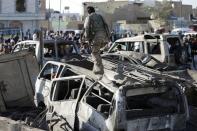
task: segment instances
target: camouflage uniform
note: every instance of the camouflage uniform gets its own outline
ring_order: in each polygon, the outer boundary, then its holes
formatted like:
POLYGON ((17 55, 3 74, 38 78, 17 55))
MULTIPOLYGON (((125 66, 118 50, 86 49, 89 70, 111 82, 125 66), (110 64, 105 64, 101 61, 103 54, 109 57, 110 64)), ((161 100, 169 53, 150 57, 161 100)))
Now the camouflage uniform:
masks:
POLYGON ((100 48, 104 47, 107 43, 109 40, 109 32, 108 27, 102 16, 93 12, 94 13, 89 14, 86 18, 84 25, 85 33, 84 31, 84 36, 89 42, 92 46, 92 55, 91 53, 94 63, 93 72, 96 74, 104 75, 103 63, 102 65, 102 59, 100 55, 100 48))

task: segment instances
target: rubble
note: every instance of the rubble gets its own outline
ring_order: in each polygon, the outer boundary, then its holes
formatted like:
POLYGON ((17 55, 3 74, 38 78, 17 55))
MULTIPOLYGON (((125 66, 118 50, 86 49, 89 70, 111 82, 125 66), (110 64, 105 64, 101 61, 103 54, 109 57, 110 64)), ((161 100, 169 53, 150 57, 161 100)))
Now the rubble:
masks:
POLYGON ((39 71, 39 67, 35 58, 32 54, 32 53, 24 51, 25 52, 19 52, 14 54, 0 55, 0 73, 1 71, 0 80, 0 100, 1 112, 7 111, 7 110, 19 107, 34 107, 34 103, 33 99, 34 95, 34 87, 37 75, 39 71))
POLYGON ((6 117, 0 117, 0 130, 3 131, 45 131, 37 128, 35 128, 31 127, 21 123, 21 122, 10 119, 6 117))

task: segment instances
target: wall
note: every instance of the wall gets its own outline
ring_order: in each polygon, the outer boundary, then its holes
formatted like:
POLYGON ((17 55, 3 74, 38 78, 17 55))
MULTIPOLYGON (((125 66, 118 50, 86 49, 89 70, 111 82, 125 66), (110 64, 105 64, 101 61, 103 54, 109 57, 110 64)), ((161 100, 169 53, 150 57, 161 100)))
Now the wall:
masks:
POLYGON ((26 7, 26 12, 29 13, 35 13, 36 11, 36 0, 26 0, 26 4, 27 2, 26 7))
POLYGON ((2 0, 1 4, 2 2, 1 9, 1 13, 15 13, 15 2, 14 4, 13 0, 2 0))
POLYGON ((190 19, 190 15, 192 12, 192 5, 182 5, 181 2, 177 2, 173 1, 174 6, 173 13, 176 15, 174 16, 180 17, 184 17, 185 20, 189 20, 190 19))
POLYGON ((10 22, 15 21, 15 20, 20 21, 23 25, 23 30, 25 33, 27 29, 31 29, 31 32, 36 29, 39 29, 40 27, 39 21, 41 21, 45 20, 46 4, 45 6, 46 0, 40 0, 40 7, 39 4, 39 0, 26 0, 26 11, 21 13, 17 12, 16 10, 15 3, 16 5, 16 0, 0 0, 1 5, 0 6, 1 11, 0 14, 0 23, 4 24, 4 27, 9 27, 10 22))
POLYGON ((113 24, 120 20, 124 20, 129 21, 134 23, 138 22, 138 23, 142 22, 138 20, 138 17, 149 17, 149 15, 145 12, 142 10, 141 6, 130 1, 110 1, 106 2, 86 2, 84 8, 84 17, 88 15, 87 14, 86 8, 87 6, 91 6, 95 7, 96 12, 102 15, 108 24, 111 30, 113 28, 113 24))

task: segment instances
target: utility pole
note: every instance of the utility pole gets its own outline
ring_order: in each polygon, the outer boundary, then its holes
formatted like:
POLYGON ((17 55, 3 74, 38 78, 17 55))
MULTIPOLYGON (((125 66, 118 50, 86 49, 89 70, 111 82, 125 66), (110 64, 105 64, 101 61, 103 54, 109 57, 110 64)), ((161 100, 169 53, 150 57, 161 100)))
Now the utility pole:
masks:
MULTIPOLYGON (((171 7, 172 7, 172 16, 174 14, 174 8, 175 8, 175 6, 172 0, 171 0, 171 7)), ((174 18, 171 20, 171 30, 174 28, 174 18)), ((174 17, 174 16, 173 16, 174 17)))
POLYGON ((51 15, 50 8, 50 0, 49 1, 49 12, 48 16, 49 14, 48 19, 48 31, 50 28, 50 19, 51 15))
POLYGON ((59 22, 58 31, 60 31, 60 21, 61 9, 61 0, 60 1, 60 11, 59 18, 59 22))
POLYGON ((180 15, 181 25, 181 29, 182 27, 182 0, 180 0, 180 15))
POLYGON ((39 51, 40 57, 39 55, 40 59, 39 57, 39 65, 41 70, 43 66, 43 55, 44 57, 43 52, 44 47, 43 36, 43 28, 41 28, 38 33, 39 35, 38 34, 40 46, 39 51))

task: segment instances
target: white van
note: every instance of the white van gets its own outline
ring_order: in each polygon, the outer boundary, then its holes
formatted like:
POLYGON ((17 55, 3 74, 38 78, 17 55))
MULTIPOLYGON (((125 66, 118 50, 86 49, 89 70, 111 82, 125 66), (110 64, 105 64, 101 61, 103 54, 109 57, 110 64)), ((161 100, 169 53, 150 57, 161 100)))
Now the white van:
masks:
POLYGON ((186 63, 187 59, 187 54, 188 53, 184 52, 183 44, 181 40, 178 35, 162 34, 163 35, 157 34, 144 34, 146 35, 142 35, 133 37, 123 38, 116 41, 115 42, 108 51, 108 53, 110 53, 120 51, 130 51, 142 53, 149 54, 158 60, 163 63, 173 64, 182 63, 186 63), (178 55, 178 59, 177 57, 178 55))

